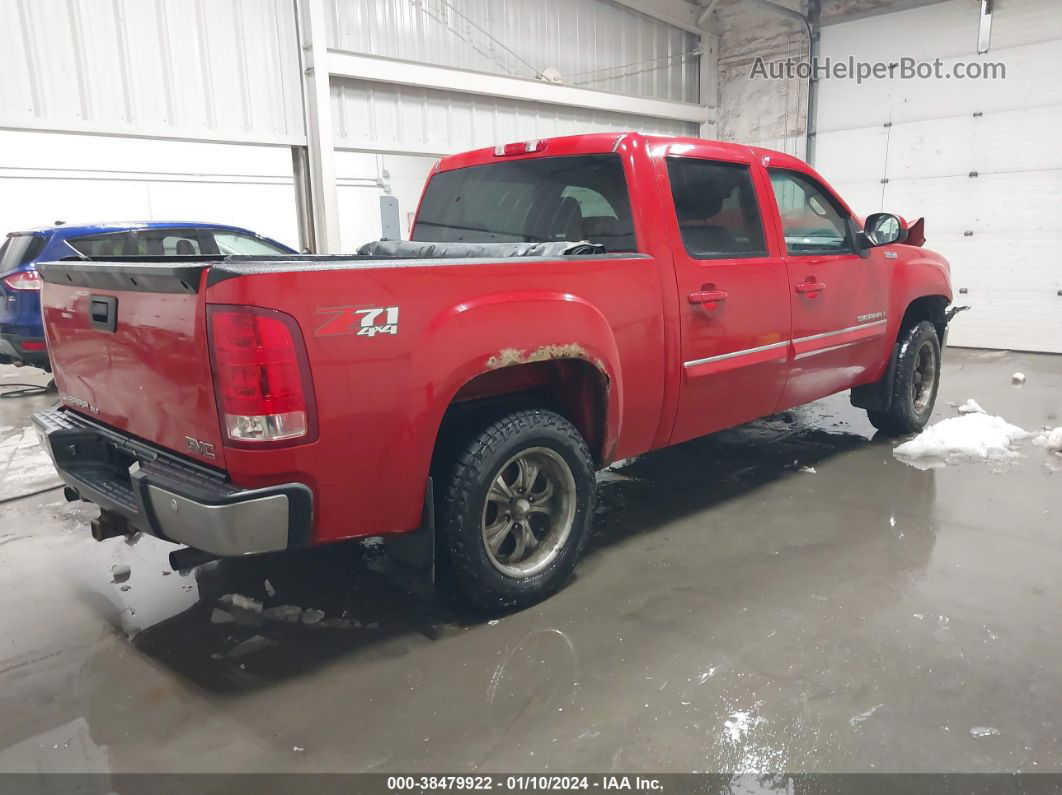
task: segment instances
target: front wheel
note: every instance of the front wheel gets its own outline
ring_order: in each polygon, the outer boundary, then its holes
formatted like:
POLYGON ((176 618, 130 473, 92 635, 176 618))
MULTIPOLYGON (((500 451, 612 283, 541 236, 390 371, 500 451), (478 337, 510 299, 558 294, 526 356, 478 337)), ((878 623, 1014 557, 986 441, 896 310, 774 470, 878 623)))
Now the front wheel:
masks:
POLYGON ((868 418, 874 427, 889 435, 902 435, 921 431, 927 423, 933 411, 940 380, 941 354, 940 341, 933 323, 922 321, 906 329, 901 335, 896 365, 891 404, 887 411, 868 409, 868 418))
POLYGON ((576 428, 558 414, 545 410, 534 409, 514 412, 491 423, 462 448, 445 476, 439 508, 439 529, 460 590, 477 606, 492 611, 528 606, 550 595, 564 584, 577 562, 588 537, 594 497, 594 468, 588 447, 576 428))

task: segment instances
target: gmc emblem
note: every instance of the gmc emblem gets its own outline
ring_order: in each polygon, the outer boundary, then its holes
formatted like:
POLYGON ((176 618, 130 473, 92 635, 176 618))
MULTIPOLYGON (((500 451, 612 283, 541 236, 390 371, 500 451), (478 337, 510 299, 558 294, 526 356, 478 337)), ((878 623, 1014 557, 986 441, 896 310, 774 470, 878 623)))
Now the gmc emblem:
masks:
POLYGON ((186 436, 185 441, 187 446, 190 451, 201 456, 212 459, 216 458, 214 445, 210 443, 204 442, 191 437, 186 436))

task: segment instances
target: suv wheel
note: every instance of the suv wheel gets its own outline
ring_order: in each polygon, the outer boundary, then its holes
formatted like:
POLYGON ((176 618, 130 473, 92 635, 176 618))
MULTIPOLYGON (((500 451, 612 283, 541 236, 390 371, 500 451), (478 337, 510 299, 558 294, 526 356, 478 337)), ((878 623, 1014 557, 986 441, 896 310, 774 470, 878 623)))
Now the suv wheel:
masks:
POLYGON ((494 611, 530 605, 545 598, 564 584, 574 567, 588 538, 594 497, 594 469, 590 452, 578 431, 562 416, 547 410, 525 410, 510 414, 492 422, 459 451, 445 478, 439 508, 441 538, 461 591, 477 606, 494 611))
POLYGON ((922 321, 906 329, 901 333, 900 344, 896 365, 891 406, 887 411, 868 410, 868 418, 874 427, 889 435, 902 435, 922 431, 932 414, 939 385, 941 358, 940 342, 934 326, 928 321, 922 321))

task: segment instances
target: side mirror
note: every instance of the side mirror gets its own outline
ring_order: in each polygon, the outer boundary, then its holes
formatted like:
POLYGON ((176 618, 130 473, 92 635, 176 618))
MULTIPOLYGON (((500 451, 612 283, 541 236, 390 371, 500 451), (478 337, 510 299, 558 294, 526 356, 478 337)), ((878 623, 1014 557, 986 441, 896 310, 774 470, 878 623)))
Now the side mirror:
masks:
POLYGON ((905 221, 898 216, 888 213, 874 213, 867 217, 863 232, 863 236, 869 248, 903 242, 907 239, 908 227, 905 221))

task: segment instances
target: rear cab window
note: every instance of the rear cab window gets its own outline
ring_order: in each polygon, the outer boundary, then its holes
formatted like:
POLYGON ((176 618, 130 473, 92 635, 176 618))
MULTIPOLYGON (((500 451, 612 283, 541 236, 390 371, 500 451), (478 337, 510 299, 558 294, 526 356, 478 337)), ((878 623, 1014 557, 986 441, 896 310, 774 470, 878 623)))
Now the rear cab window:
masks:
POLYGON ((763 257, 767 254, 760 212, 748 165, 686 157, 668 157, 667 162, 668 174, 679 228, 684 247, 690 256, 697 259, 733 259, 763 257))
POLYGON ((603 245, 607 252, 635 252, 636 246, 628 189, 619 155, 603 154, 536 158, 471 166, 434 174, 425 189, 411 239, 420 242, 463 242, 472 243, 586 241, 603 245))
POLYGON ((42 251, 46 243, 46 238, 40 235, 28 234, 14 234, 8 236, 0 248, 0 274, 32 262, 42 251))

